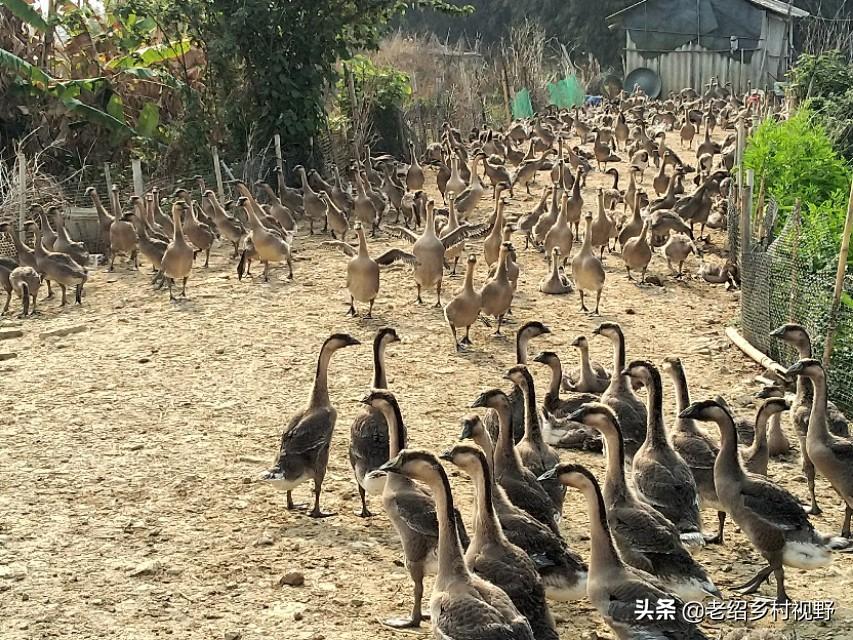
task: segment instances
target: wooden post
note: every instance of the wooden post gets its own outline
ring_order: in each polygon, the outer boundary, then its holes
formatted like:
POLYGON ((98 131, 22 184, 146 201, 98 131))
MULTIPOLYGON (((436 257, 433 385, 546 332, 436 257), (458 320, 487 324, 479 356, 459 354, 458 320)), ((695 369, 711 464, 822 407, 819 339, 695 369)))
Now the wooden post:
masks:
POLYGON ((144 193, 144 183, 142 174, 141 161, 140 159, 132 159, 132 170, 134 190, 134 195, 142 197, 144 193))
POLYGON ((853 183, 851 189, 839 259, 833 300, 830 312, 823 359, 823 365, 825 369, 829 368, 837 324, 837 314, 842 295, 850 244, 850 238, 853 231, 853 183))
POLYGON ((26 193, 27 175, 26 158, 23 152, 19 151, 17 154, 19 191, 19 207, 18 232, 20 240, 24 243, 25 237, 24 225, 26 212, 26 193))
POLYGON ((751 220, 752 204, 753 200, 752 196, 754 180, 754 174, 753 170, 747 170, 746 177, 746 183, 744 187, 740 212, 740 229, 741 237, 740 248, 741 252, 740 265, 741 269, 744 269, 746 262, 746 257, 750 249, 751 241, 751 220))
POLYGON ((218 151, 218 147, 214 145, 211 150, 217 189, 218 196, 220 203, 224 202, 225 196, 224 187, 218 151))
POLYGON ((501 74, 503 95, 505 108, 507 116, 507 125, 511 124, 513 117, 511 107, 511 92, 506 64, 503 55, 500 54, 501 74))
POLYGON ((111 174, 111 170, 110 163, 106 162, 103 164, 104 176, 107 191, 105 192, 109 195, 111 192, 112 185, 111 174))
POLYGON ((793 220, 793 230, 794 236, 793 240, 791 261, 793 265, 791 276, 791 281, 789 297, 788 322, 795 322, 794 313, 794 306, 798 296, 799 277, 799 267, 798 262, 801 227, 801 200, 797 198, 792 214, 793 220))
POLYGON ((357 105, 357 99, 352 72, 348 65, 343 64, 351 110, 350 117, 350 139, 351 151, 353 155, 353 159, 357 164, 360 159, 360 152, 358 142, 356 139, 356 132, 359 124, 356 121, 358 108, 357 105))
POLYGON ((765 231, 764 225, 765 219, 764 213, 765 195, 765 175, 762 175, 760 180, 757 204, 756 209, 758 238, 763 239, 765 231))
POLYGON ((283 194, 285 185, 284 167, 280 133, 279 135, 277 132, 274 136, 274 143, 278 173, 278 186, 279 194, 283 194))

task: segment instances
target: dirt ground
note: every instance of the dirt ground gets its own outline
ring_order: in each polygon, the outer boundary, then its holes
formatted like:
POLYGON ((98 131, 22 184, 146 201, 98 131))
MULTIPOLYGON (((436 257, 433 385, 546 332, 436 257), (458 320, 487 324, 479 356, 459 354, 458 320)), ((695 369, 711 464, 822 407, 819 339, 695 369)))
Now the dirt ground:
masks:
MULTIPOLYGON (((24 337, 0 341, 0 351, 18 354, 1 364, 0 440, 0 636, 4 639, 69 637, 362 640, 411 637, 380 625, 378 620, 410 610, 411 587, 400 561, 399 542, 375 497, 373 519, 355 517, 358 499, 346 454, 349 428, 371 379, 370 341, 378 327, 394 325, 403 341, 387 350, 390 387, 398 394, 412 445, 442 451, 456 440, 459 419, 482 389, 505 385, 501 373, 515 362, 512 339, 493 339, 481 324, 472 329, 475 350, 457 355, 432 293, 417 307, 409 268, 399 265, 384 270, 374 320, 346 318, 345 257, 300 232, 294 282, 279 268, 270 282, 238 281, 226 248, 216 249, 209 269, 195 268, 189 283, 189 301, 171 305, 165 292, 152 293, 146 269, 140 275, 122 264, 115 273, 94 269, 82 307, 59 309, 55 300, 41 305, 42 314, 28 321, 2 319, 2 328, 22 328, 24 337), (307 400, 319 346, 330 332, 347 331, 362 341, 363 347, 342 350, 331 362, 330 392, 339 413, 322 505, 339 515, 319 522, 284 508, 283 497, 257 478, 275 458, 282 427, 307 400), (86 331, 63 337, 40 337, 41 332, 82 324, 86 331), (304 586, 280 586, 281 577, 295 571, 304 573, 304 586)), ((628 281, 618 255, 609 256, 601 319, 621 322, 627 337, 628 356, 659 361, 673 354, 684 359, 694 399, 723 393, 741 412, 753 414, 750 397, 759 368, 728 343, 723 330, 737 319, 739 294, 689 277, 681 283, 668 276, 663 258, 655 256, 650 272, 664 279, 664 287, 639 287, 628 281)), ((569 367, 577 361, 569 343, 600 321, 579 312, 577 296, 551 297, 537 291, 545 270, 541 254, 520 250, 522 273, 514 309, 516 323, 538 318, 552 328, 553 335, 533 341, 531 349, 556 349, 569 367)), ((796 599, 835 600, 836 617, 829 625, 760 622, 788 638, 853 638, 852 559, 841 556, 832 567, 807 572, 787 569, 788 592, 796 599)), ((756 573, 761 559, 730 523, 728 545, 696 552, 724 594, 756 573)), ((588 603, 552 604, 562 639, 613 637, 588 603)), ((579 494, 568 492, 563 528, 571 546, 587 557, 589 544, 585 505, 579 494)), ((803 498, 807 492, 794 451, 785 460, 771 462, 770 476, 803 498)), ((826 482, 818 481, 824 515, 814 520, 823 531, 838 532, 843 509, 826 482)), ((468 479, 452 474, 457 504, 469 518, 472 492, 468 479)), ((602 477, 602 457, 565 451, 564 460, 580 460, 602 477)), ((609 365, 610 343, 591 338, 592 357, 609 365)), ((511 214, 530 210, 536 198, 519 192, 509 208, 511 214)), ((590 209, 595 187, 608 181, 596 173, 583 194, 590 209)), ((370 243, 374 254, 402 242, 384 237, 370 243)), ((541 394, 548 379, 545 367, 531 363, 541 394)), ((445 302, 463 283, 458 277, 445 279, 445 302)), ((665 407, 671 421, 675 402, 667 380, 665 407)), ((299 501, 310 498, 309 485, 295 491, 299 501)), ((704 512, 707 528, 717 524, 713 513, 704 512)), ((485 269, 481 261, 475 281, 482 283, 485 269)), ((706 627, 715 638, 721 628, 706 627)))

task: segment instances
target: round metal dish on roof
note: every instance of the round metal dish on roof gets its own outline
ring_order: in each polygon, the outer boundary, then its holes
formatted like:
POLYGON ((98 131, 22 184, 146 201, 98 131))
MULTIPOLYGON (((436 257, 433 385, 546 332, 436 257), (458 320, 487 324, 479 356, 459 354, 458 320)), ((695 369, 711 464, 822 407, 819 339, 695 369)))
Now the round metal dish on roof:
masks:
POLYGON ((648 68, 640 67, 630 72, 625 79, 624 84, 625 90, 629 93, 633 92, 635 85, 639 85, 649 98, 654 99, 660 95, 662 87, 662 83, 661 79, 656 72, 648 68))

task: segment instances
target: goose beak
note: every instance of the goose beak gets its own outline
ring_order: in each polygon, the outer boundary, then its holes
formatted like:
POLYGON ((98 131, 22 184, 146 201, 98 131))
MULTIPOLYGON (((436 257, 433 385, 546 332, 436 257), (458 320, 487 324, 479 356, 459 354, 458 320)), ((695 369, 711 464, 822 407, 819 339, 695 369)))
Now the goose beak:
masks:
POLYGON ((791 366, 785 373, 787 377, 791 378, 795 377, 804 371, 805 367, 801 360, 800 361, 791 366))
POLYGON ((782 327, 778 327, 770 332, 768 336, 776 338, 780 338, 783 336, 784 332, 784 328, 782 327))
POLYGON ((378 469, 368 473, 365 477, 366 480, 370 480, 383 478, 387 477, 387 472, 380 469, 378 469))
POLYGON ((699 413, 697 404, 693 403, 681 412, 680 412, 678 417, 682 419, 698 419, 699 413))
POLYGON ((557 468, 555 467, 543 473, 543 474, 538 477, 538 481, 545 481, 554 478, 556 475, 557 468))
POLYGON ((402 466, 402 462, 399 454, 392 459, 386 462, 379 467, 377 471, 388 473, 399 473, 402 466))
POLYGON ((451 450, 446 450, 438 456, 439 458, 440 459, 445 461, 452 462, 452 457, 451 450))
POLYGON ((369 394, 366 394, 356 402, 366 405, 370 405, 371 403, 371 394, 367 393, 369 394))
POLYGON ((602 327, 598 326, 594 328, 592 332, 595 335, 601 335, 601 328, 602 327))
POLYGON ((361 345, 361 342, 357 339, 351 336, 347 336, 346 342, 346 346, 356 346, 361 345))
POLYGON ((471 403, 471 408, 486 408, 485 398, 485 394, 481 394, 471 403))
POLYGON ((620 373, 621 376, 631 376, 631 372, 630 368, 624 368, 620 373))
POLYGON ((571 342, 570 346, 575 347, 576 347, 580 346, 581 342, 581 338, 579 337, 578 337, 571 342))
POLYGON ((546 357, 544 353, 540 353, 535 356, 534 356, 533 360, 534 362, 543 363, 545 362, 546 357))

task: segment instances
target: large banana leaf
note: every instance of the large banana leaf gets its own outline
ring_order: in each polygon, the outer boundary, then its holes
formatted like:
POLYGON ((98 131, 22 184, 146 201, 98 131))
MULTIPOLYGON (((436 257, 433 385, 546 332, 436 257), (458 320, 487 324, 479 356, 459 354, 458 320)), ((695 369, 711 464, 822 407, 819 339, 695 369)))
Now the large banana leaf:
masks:
POLYGON ((126 75, 142 80, 146 80, 160 83, 174 89, 178 89, 184 86, 183 82, 168 72, 158 69, 151 69, 139 66, 122 69, 120 73, 126 75))
POLYGON ((4 49, 0 48, 0 68, 6 69, 25 79, 35 84, 41 85, 41 88, 45 89, 55 80, 37 67, 8 51, 4 49))
POLYGON ((94 107, 86 104, 75 98, 66 98, 61 101, 68 110, 90 122, 104 127, 114 131, 121 131, 132 135, 134 133, 133 129, 111 115, 94 107))
POLYGON ((147 102, 143 107, 139 115, 136 128, 138 135, 148 138, 155 138, 158 132, 159 120, 159 108, 154 102, 147 102))
POLYGON ((185 54, 189 51, 191 46, 189 40, 185 39, 178 42, 172 43, 165 43, 144 47, 120 57, 114 58, 107 63, 106 67, 110 69, 125 69, 136 66, 146 67, 177 58, 185 54))
POLYGON ((49 27, 48 23, 33 5, 23 0, 0 0, 0 6, 4 6, 14 15, 21 20, 35 29, 41 31, 47 31, 49 27))

